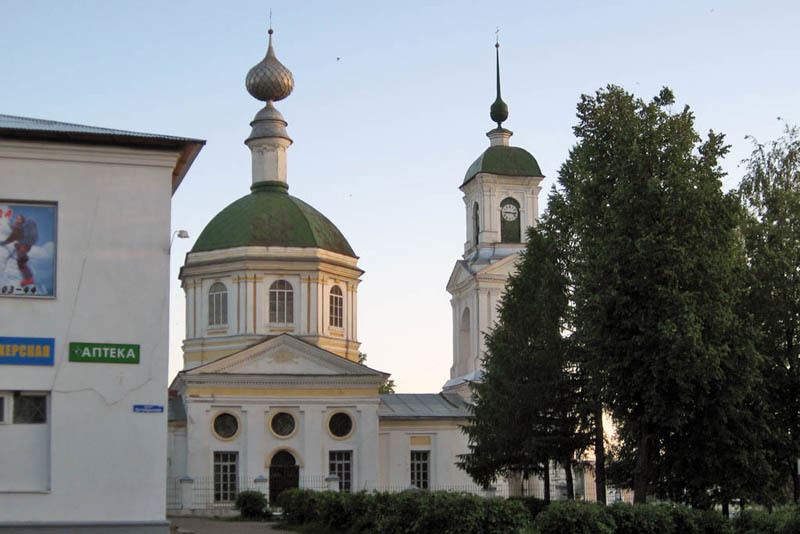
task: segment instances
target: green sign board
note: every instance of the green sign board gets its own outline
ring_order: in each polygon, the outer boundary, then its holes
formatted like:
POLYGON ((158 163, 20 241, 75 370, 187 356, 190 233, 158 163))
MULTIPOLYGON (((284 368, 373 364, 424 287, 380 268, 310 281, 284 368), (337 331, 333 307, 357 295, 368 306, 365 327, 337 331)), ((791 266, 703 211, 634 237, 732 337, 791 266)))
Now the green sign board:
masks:
POLYGON ((69 344, 69 361, 78 362, 105 363, 119 363, 138 364, 140 359, 140 345, 100 343, 80 343, 74 342, 69 344))

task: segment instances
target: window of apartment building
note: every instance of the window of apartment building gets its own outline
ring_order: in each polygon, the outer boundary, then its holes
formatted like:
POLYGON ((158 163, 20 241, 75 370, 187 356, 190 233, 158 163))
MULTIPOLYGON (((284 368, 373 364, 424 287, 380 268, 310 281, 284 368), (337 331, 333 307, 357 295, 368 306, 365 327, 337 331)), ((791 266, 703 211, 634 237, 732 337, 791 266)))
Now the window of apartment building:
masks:
POLYGON ((410 483, 418 489, 429 489, 430 456, 430 451, 426 451, 412 450, 410 453, 410 483))
POLYGON ((238 452, 222 452, 218 451, 214 453, 214 502, 230 502, 235 500, 238 488, 238 452))
POLYGON ((352 488, 352 451, 329 451, 329 475, 337 475, 339 478, 339 491, 350 493, 352 488))
POLYGON ((15 392, 13 399, 13 424, 47 424, 47 396, 40 393, 15 392))

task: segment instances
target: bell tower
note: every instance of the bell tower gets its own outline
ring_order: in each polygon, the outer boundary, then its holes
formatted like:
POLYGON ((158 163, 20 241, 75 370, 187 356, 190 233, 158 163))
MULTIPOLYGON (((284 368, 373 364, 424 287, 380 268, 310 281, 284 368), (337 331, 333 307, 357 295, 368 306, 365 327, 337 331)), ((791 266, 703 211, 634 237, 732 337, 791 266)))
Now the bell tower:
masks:
POLYGON ((519 253, 524 247, 527 228, 534 225, 538 217, 539 184, 544 177, 535 158, 525 149, 511 146, 509 140, 514 133, 501 125, 508 117, 508 107, 501 97, 499 61, 499 43, 496 43, 496 98, 490 109, 490 118, 498 125, 488 132, 489 146, 468 169, 460 188, 465 206, 466 237, 463 256, 456 263, 447 285, 451 298, 453 317, 453 362, 450 379, 445 385, 445 390, 458 390, 468 396, 467 383, 480 377, 485 346, 485 336, 493 327, 497 319, 497 307, 508 277, 514 270, 519 253))

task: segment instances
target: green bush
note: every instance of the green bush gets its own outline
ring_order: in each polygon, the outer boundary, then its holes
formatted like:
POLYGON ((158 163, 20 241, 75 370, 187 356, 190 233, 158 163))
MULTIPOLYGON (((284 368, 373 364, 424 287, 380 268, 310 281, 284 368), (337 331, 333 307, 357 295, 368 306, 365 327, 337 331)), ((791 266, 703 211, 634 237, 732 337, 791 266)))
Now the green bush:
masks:
POLYGON ((614 519, 609 511, 605 506, 593 503, 588 503, 569 501, 553 502, 543 511, 539 514, 534 522, 534 530, 539 534, 615 534, 616 530, 614 519))
POLYGON ((320 529, 353 534, 508 534, 519 532, 529 524, 529 516, 522 503, 493 499, 485 499, 471 495, 442 492, 415 491, 392 494, 387 493, 367 494, 321 493, 304 490, 290 490, 283 493, 279 499, 283 508, 285 521, 294 524, 316 524, 320 529))
POLYGON ((289 489, 280 493, 278 500, 279 504, 283 511, 283 519, 290 524, 298 524, 311 523, 320 521, 320 499, 321 493, 300 489, 289 489))
POLYGON ((778 521, 780 526, 779 531, 780 534, 800 534, 800 508, 796 506, 783 510, 780 512, 778 521))
POLYGON ((667 507, 652 505, 634 505, 623 503, 618 503, 608 507, 616 525, 616 534, 670 534, 674 533, 674 527, 672 515, 667 507))
POLYGON ((508 501, 520 502, 524 506, 528 513, 531 521, 535 520, 539 513, 545 509, 549 505, 548 501, 534 497, 527 496, 523 497, 509 497, 508 501))
POLYGON ((240 491, 236 498, 234 508, 240 511, 241 516, 246 519, 261 519, 269 517, 269 511, 267 507, 267 501, 266 497, 262 492, 254 490, 240 491))
POLYGON ((737 534, 779 534, 780 524, 780 514, 770 514, 764 511, 752 510, 743 510, 733 521, 734 532, 737 534))
MULTIPOLYGON (((730 520, 722 515, 721 511, 711 510, 692 510, 692 518, 695 530, 691 531, 687 530, 685 532, 692 534, 733 534, 733 527, 730 520)), ((676 528, 676 533, 681 533, 682 531, 676 528)), ((677 509, 680 507, 673 507, 677 509)))
POLYGON ((490 532, 495 533, 520 532, 530 525, 533 519, 529 511, 521 501, 517 500, 487 499, 482 499, 482 505, 483 509, 481 527, 477 532, 490 532))

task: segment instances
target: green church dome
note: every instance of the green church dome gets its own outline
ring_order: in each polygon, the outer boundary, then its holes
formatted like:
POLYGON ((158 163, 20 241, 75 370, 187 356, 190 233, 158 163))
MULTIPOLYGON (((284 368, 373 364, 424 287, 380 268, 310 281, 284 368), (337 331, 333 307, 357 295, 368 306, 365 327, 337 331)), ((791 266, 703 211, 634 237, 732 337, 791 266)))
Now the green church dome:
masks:
POLYGON ((335 225, 323 215, 305 202, 288 194, 286 185, 279 182, 263 182, 252 185, 251 193, 237 200, 224 209, 211 220, 200 235, 191 252, 200 252, 246 246, 266 246, 311 247, 319 248, 353 257, 357 257, 345 238, 335 225))
POLYGON ((480 172, 512 176, 524 176, 543 177, 540 168, 535 158, 528 152, 521 148, 501 145, 491 146, 481 154, 465 173, 464 185, 480 172))

